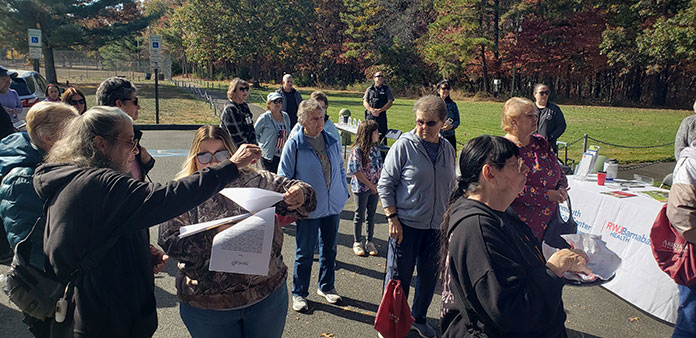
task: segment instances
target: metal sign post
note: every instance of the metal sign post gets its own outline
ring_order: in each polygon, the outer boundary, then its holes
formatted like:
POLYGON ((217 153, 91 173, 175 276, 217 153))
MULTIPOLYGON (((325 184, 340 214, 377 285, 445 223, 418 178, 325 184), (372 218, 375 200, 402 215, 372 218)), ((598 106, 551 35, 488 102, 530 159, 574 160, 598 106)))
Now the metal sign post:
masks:
POLYGON ((150 62, 151 68, 155 69, 154 70, 155 80, 155 97, 156 119, 156 124, 159 124, 159 99, 158 88, 159 72, 160 64, 162 60, 161 52, 162 42, 161 36, 157 35, 150 35, 149 38, 150 62))

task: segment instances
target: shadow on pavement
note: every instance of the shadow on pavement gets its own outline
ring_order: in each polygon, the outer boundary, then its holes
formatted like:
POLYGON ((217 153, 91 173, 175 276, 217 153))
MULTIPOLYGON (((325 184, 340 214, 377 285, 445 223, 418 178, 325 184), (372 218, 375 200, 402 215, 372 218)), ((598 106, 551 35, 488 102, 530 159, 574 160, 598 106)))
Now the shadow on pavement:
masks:
POLYGON ((567 329, 566 331, 568 335, 569 338, 600 338, 599 336, 595 336, 590 334, 588 334, 570 329, 567 329))
POLYGON ((309 310, 307 314, 311 315, 318 311, 324 312, 351 320, 373 325, 377 306, 376 305, 355 300, 343 296, 343 300, 340 305, 334 305, 316 302, 308 300, 309 310), (365 304, 369 305, 375 311, 362 309, 359 305, 365 306, 365 304))
POLYGON ((177 296, 163 289, 156 285, 154 291, 155 296, 156 300, 156 304, 157 308, 167 308, 174 307, 178 306, 179 300, 177 296))
POLYGON ((377 279, 378 280, 384 280, 384 271, 377 271, 360 266, 345 262, 337 260, 336 263, 336 272, 340 271, 342 269, 359 274, 365 276, 377 279))

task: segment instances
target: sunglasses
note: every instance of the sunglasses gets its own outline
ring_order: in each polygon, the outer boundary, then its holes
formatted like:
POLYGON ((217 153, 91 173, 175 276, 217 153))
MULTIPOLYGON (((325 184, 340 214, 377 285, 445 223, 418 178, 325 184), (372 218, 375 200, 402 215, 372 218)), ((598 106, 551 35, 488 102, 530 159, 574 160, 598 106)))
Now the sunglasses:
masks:
POLYGON ((426 121, 428 122, 421 120, 416 120, 416 124, 419 126, 421 126, 426 125, 430 127, 434 127, 439 121, 426 121))
POLYGON ((444 86, 440 88, 443 90, 450 90, 450 87, 448 86, 444 86))
POLYGON ((225 160, 230 158, 230 152, 226 150, 221 150, 214 153, 215 154, 208 152, 203 152, 196 154, 196 157, 199 163, 203 164, 207 164, 211 162, 214 156, 217 162, 221 162, 225 160))
POLYGON ((284 102, 283 99, 278 99, 271 101, 276 104, 282 104, 284 102))
POLYGON ((550 91, 541 91, 539 92, 538 93, 538 94, 543 95, 549 95, 550 93, 550 91))
POLYGON ((79 100, 68 100, 68 102, 69 104, 75 106, 73 105, 82 104, 82 105, 86 104, 86 103, 85 99, 81 99, 79 100))
POLYGON ((241 91, 249 91, 249 87, 245 86, 246 87, 239 87, 238 90, 241 91))
POLYGON ((509 163, 505 162, 501 163, 490 163, 493 164, 506 166, 504 165, 517 165, 518 174, 523 172, 524 163, 525 164, 523 159, 520 157, 517 158, 517 163, 509 163))
POLYGON ((132 99, 128 98, 126 99, 122 99, 122 101, 132 101, 134 105, 139 106, 139 101, 137 96, 136 98, 132 99))

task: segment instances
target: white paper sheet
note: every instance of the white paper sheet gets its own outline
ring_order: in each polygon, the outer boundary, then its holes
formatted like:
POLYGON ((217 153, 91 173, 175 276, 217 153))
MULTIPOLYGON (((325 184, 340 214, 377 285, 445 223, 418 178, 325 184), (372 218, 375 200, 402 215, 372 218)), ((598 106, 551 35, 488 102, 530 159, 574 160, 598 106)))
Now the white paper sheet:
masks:
MULTIPOLYGON (((622 261, 620 257, 606 246, 606 243, 598 236, 585 233, 579 233, 573 234, 560 235, 574 248, 579 249, 584 251, 588 257, 587 267, 592 271, 592 275, 586 275, 579 273, 573 273, 567 272, 563 277, 568 279, 586 282, 599 278, 603 280, 607 280, 615 274, 622 261)), ((547 261, 552 254, 559 250, 550 246, 544 242, 542 246, 543 253, 547 261)))
POLYGON ((180 230, 179 238, 184 238, 216 227, 224 224, 241 220, 246 218, 252 215, 252 213, 247 213, 245 214, 239 215, 206 222, 185 226, 180 227, 179 232, 180 230))
POLYGON ((231 200, 250 212, 257 212, 274 205, 283 200, 284 194, 273 191, 266 190, 258 188, 226 188, 220 191, 220 194, 231 200))
POLYGON ((257 275, 267 275, 269 270, 269 263, 274 232, 275 216, 275 206, 263 210, 216 235, 213 240, 209 270, 223 272, 257 275))

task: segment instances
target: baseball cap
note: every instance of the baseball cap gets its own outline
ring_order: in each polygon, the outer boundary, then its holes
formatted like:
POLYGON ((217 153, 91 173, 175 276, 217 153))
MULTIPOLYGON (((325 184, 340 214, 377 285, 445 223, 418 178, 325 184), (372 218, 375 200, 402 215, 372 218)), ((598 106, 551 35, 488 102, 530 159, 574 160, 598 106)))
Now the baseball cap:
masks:
POLYGON ((2 66, 0 66, 0 76, 8 76, 13 77, 17 76, 18 73, 14 71, 11 71, 6 68, 2 66))
POLYGON ((283 97, 282 95, 276 92, 271 92, 273 93, 269 93, 267 97, 267 102, 269 101, 273 101, 277 99, 282 99, 283 97))

